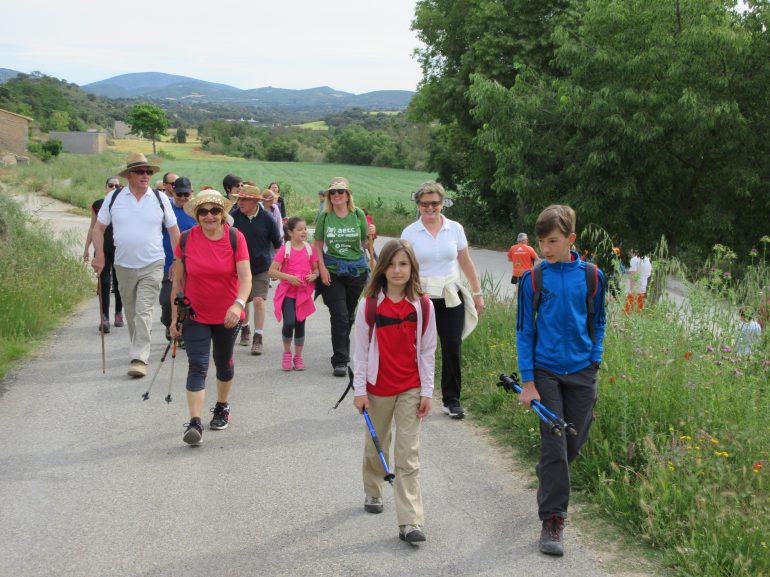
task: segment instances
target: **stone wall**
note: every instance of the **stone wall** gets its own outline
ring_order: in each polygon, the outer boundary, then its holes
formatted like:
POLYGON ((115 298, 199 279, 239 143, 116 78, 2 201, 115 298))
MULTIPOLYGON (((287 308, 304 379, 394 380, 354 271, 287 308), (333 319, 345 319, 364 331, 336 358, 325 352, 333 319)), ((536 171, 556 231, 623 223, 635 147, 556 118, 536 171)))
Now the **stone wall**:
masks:
POLYGON ((0 109, 0 152, 10 152, 17 155, 24 155, 27 153, 28 139, 28 126, 30 119, 26 117, 0 109))
POLYGON ((52 131, 48 133, 49 139, 57 139, 62 141, 63 145, 63 151, 71 153, 84 154, 98 154, 105 151, 107 145, 106 138, 106 134, 102 132, 64 132, 52 131))

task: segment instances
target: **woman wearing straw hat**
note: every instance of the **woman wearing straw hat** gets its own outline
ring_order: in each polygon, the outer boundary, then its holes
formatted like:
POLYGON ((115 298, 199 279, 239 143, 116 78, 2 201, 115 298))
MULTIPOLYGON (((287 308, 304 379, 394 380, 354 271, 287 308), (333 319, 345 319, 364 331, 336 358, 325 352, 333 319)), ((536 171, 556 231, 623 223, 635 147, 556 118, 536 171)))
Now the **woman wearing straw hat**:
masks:
POLYGON ((350 332, 354 322, 357 302, 368 278, 368 265, 363 246, 369 233, 373 236, 376 232, 373 225, 368 225, 365 215, 361 209, 355 207, 348 182, 345 178, 335 176, 327 190, 327 200, 324 211, 318 218, 314 236, 317 252, 324 257, 319 262, 320 281, 316 286, 330 312, 331 336, 333 351, 331 361, 334 376, 344 377, 347 373, 347 366, 350 361, 350 332))
POLYGON ((184 442, 193 445, 201 444, 203 428, 201 421, 205 392, 205 380, 211 355, 215 363, 217 383, 217 400, 209 428, 216 430, 228 428, 230 410, 228 398, 233 383, 234 371, 232 358, 235 341, 251 289, 251 276, 248 250, 244 236, 238 231, 226 224, 226 216, 233 203, 217 191, 210 189, 200 192, 185 205, 185 211, 199 223, 184 233, 175 249, 175 259, 173 271, 173 295, 183 292, 195 314, 184 319, 182 326, 178 326, 178 308, 172 308, 171 335, 176 338, 184 334, 189 364, 186 388, 190 419, 183 437, 184 442))

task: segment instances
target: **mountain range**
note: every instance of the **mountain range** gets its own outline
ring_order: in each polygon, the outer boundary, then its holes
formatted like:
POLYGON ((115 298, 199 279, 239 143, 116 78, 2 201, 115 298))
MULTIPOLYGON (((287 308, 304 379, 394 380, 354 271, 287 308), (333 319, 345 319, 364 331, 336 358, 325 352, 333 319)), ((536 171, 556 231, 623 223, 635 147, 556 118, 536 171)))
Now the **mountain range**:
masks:
MULTIPOLYGON (((272 87, 264 87, 246 90, 225 84, 215 83, 188 77, 157 72, 141 72, 116 76, 81 86, 82 90, 100 96, 113 99, 144 99, 191 104, 209 103, 251 106, 266 109, 337 111, 356 107, 373 110, 404 110, 408 105, 415 92, 400 90, 384 90, 358 94, 341 91, 325 86, 306 89, 288 89, 272 87)), ((12 69, 0 68, 0 83, 20 73, 12 69)))

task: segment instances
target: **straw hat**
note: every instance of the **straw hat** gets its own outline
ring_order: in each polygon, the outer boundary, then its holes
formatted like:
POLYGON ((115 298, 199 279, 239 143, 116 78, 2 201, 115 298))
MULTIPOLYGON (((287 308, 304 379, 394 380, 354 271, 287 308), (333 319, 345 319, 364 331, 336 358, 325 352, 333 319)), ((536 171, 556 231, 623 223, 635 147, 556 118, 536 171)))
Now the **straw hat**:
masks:
POLYGON ((224 210, 228 214, 234 203, 223 196, 220 192, 213 189, 209 189, 201 191, 191 198, 184 207, 185 212, 189 215, 195 217, 197 209, 200 205, 209 203, 221 206, 224 210))
POLYGON ((262 199, 262 192, 257 186, 245 184, 240 188, 239 192, 231 191, 230 196, 240 198, 260 200, 262 199))
POLYGON ((345 190, 350 194, 349 182, 343 177, 334 177, 326 191, 335 190, 345 190))
POLYGON ((156 165, 151 165, 143 154, 139 153, 132 153, 128 155, 126 167, 124 170, 119 173, 119 176, 126 178, 131 170, 144 167, 152 170, 155 173, 160 171, 160 167, 156 165))

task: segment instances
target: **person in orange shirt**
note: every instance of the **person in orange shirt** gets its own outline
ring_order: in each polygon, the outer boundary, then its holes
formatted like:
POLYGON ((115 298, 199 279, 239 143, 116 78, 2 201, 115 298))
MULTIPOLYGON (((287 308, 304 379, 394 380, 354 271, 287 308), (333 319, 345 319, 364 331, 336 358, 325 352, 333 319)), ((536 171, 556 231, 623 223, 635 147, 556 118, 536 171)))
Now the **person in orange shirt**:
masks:
POLYGON ((512 264, 513 272, 510 283, 514 285, 514 297, 515 299, 519 281, 524 272, 532 269, 534 264, 539 260, 538 256, 534 249, 528 243, 528 237, 526 233, 519 233, 517 237, 517 244, 511 246, 507 254, 508 259, 512 264))

